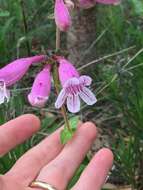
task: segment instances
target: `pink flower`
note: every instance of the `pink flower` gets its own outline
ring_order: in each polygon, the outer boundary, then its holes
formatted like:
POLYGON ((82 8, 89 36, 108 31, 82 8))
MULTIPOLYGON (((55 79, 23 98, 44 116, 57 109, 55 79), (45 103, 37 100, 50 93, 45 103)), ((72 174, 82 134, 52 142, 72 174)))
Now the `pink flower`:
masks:
POLYGON ((67 60, 64 58, 59 56, 58 58, 57 56, 57 61, 59 64, 59 77, 63 88, 60 93, 56 101, 55 106, 58 110, 65 102, 67 103, 67 107, 70 112, 75 113, 79 111, 80 109, 80 101, 79 96, 85 102, 89 105, 93 105, 97 101, 95 95, 85 86, 90 86, 92 80, 90 77, 86 76, 80 76, 78 72, 74 66, 67 60))
POLYGON ((55 5, 55 10, 54 12, 55 16, 55 20, 56 24, 61 31, 67 31, 71 25, 71 19, 68 8, 64 2, 63 0, 56 0, 55 5))
POLYGON ((117 5, 122 1, 120 0, 78 0, 78 6, 82 8, 87 9, 92 7, 96 5, 96 3, 106 4, 110 4, 117 5))
POLYGON ((64 85, 63 88, 60 93, 55 103, 55 106, 58 110, 65 102, 67 103, 67 107, 70 112, 75 113, 79 112, 80 108, 80 98, 86 103, 89 105, 92 105, 96 103, 97 101, 96 97, 95 96, 86 86, 88 86, 91 84, 92 80, 89 76, 85 76, 83 75, 78 78, 74 77, 67 80, 64 85))
POLYGON ((58 68, 59 72, 59 76, 62 86, 63 86, 66 81, 70 78, 74 77, 78 77, 80 76, 78 72, 74 66, 67 60, 64 58, 59 56, 58 58, 57 56, 57 60, 60 65, 59 66, 59 70, 58 68))
POLYGON ((49 97, 50 92, 51 88, 51 78, 50 71, 51 67, 50 65, 46 65, 44 69, 37 75, 33 84, 32 89, 29 95, 28 94, 28 99, 31 105, 37 107, 44 107, 49 97))
POLYGON ((92 7, 95 6, 96 2, 96 0, 78 0, 78 6, 84 9, 87 9, 92 7))
POLYGON ((111 4, 116 5, 120 4, 121 0, 96 0, 96 2, 104 4, 111 4))
POLYGON ((0 70, 0 103, 3 103, 5 99, 9 100, 9 91, 5 88, 14 84, 22 78, 28 70, 31 65, 31 64, 42 61, 46 59, 46 56, 42 55, 38 55, 40 56, 35 56, 27 58, 24 58, 18 59, 7 65, 1 69, 0 70))

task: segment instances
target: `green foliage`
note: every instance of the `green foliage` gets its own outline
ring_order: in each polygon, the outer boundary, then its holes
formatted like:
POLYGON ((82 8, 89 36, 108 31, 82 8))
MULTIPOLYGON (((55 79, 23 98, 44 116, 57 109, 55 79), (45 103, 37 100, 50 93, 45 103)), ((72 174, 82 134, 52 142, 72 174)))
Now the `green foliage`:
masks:
POLYGON ((77 126, 79 121, 79 117, 77 115, 76 117, 72 117, 69 121, 70 130, 69 130, 66 125, 65 127, 61 132, 61 137, 60 135, 61 139, 62 144, 66 144, 69 140, 71 140, 77 128, 77 126))

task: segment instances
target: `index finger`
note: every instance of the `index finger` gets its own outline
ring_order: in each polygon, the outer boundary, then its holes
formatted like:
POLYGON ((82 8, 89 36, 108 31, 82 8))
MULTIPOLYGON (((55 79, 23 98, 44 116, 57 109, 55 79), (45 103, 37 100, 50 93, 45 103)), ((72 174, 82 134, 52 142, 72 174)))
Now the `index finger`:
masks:
POLYGON ((21 143, 31 136, 32 136, 33 132, 34 133, 38 130, 40 126, 40 122, 38 118, 34 115, 30 114, 26 114, 24 115, 19 117, 8 122, 1 126, 0 127, 0 156, 4 155, 5 154, 17 145, 21 143))

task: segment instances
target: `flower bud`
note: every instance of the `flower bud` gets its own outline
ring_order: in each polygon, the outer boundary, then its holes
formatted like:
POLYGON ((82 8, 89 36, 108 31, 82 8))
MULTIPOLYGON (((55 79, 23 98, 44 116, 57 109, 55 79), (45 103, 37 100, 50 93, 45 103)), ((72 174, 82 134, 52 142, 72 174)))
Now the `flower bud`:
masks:
POLYGON ((50 71, 51 67, 50 65, 46 65, 46 66, 36 77, 33 84, 32 89, 29 95, 28 94, 28 99, 30 103, 32 106, 41 108, 44 107, 49 97, 50 92, 51 88, 51 76, 50 71))
POLYGON ((55 21, 58 28, 62 31, 67 31, 71 25, 71 19, 70 14, 68 8, 64 2, 63 0, 56 0, 55 5, 55 12, 54 10, 55 17, 55 21))

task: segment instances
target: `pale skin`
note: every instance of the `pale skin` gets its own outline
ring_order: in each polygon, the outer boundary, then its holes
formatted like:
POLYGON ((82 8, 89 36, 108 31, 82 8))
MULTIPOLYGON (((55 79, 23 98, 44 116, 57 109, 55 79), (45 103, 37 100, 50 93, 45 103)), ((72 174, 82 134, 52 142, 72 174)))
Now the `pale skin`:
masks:
MULTIPOLYGON (((29 186, 33 180, 37 180, 46 182, 53 185, 59 190, 64 190, 72 177, 74 173, 82 161, 87 152, 90 148, 96 137, 97 133, 96 127, 92 122, 88 122, 79 125, 76 133, 73 139, 65 146, 61 145, 59 136, 61 128, 45 139, 36 146, 23 155, 9 171, 4 175, 0 177, 0 190, 38 190, 38 188, 30 188, 29 186)), ((1 156, 5 154, 17 145, 23 142, 39 130, 40 126, 40 121, 35 115, 27 114, 10 121, 4 125, 0 126, 0 154, 1 156)), ((107 175, 112 165, 113 159, 113 154, 108 148, 104 148, 97 152, 88 165, 75 185, 71 190, 100 190, 105 181, 107 175)))

